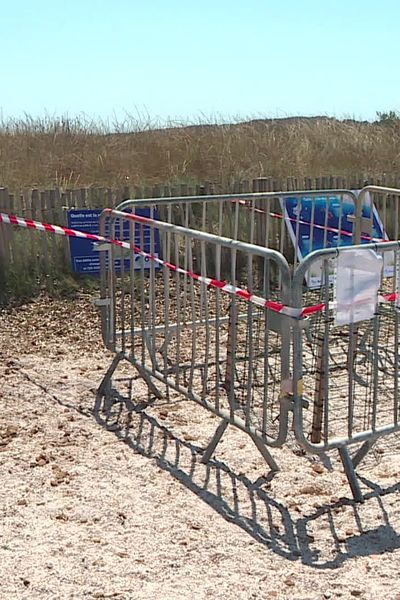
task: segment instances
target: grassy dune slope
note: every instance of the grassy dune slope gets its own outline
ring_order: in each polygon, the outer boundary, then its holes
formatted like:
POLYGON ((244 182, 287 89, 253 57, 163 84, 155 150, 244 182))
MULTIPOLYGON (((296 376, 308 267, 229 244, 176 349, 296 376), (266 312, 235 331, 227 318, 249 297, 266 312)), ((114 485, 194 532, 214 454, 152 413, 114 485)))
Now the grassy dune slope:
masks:
POLYGON ((372 123, 322 117, 255 120, 230 124, 217 124, 205 123, 161 128, 152 124, 138 123, 133 120, 111 126, 81 118, 71 119, 57 118, 35 119, 27 117, 23 120, 10 120, 0 124, 0 184, 9 188, 61 186, 120 185, 127 182, 131 185, 209 181, 225 185, 234 180, 258 177, 347 175, 362 172, 391 174, 399 171, 400 164, 400 120, 396 118, 372 123))

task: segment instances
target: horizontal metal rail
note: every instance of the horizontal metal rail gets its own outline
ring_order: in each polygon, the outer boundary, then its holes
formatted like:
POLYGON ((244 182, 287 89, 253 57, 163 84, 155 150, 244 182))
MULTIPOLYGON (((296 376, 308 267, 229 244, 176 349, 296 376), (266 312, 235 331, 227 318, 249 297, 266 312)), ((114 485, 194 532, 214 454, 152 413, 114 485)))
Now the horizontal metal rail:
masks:
POLYGON ((312 190, 261 192, 244 193, 234 194, 224 194, 192 196, 163 197, 153 198, 129 199, 125 200, 116 206, 116 210, 123 211, 127 208, 160 205, 158 206, 173 204, 188 204, 200 202, 231 202, 235 200, 258 200, 285 197, 303 196, 310 197, 333 195, 346 195, 356 201, 357 196, 350 190, 338 188, 330 190, 312 190))

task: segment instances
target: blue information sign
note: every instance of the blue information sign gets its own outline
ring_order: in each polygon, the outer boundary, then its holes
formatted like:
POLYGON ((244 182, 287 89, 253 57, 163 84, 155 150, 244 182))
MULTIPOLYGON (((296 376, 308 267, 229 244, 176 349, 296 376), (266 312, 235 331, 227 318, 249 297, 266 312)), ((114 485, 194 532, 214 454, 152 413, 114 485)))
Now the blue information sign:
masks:
MULTIPOLYGON (((325 248, 347 246, 352 245, 353 219, 355 210, 354 203, 351 199, 347 200, 334 195, 327 195, 318 197, 303 197, 295 196, 284 199, 285 216, 290 235, 297 243, 300 258, 304 258, 309 252, 325 248), (311 223, 314 224, 311 237, 311 223), (314 206, 314 214, 312 218, 313 204, 314 206)), ((383 228, 375 207, 373 207, 373 220, 371 237, 375 240, 381 240, 385 239, 383 228)), ((371 216, 371 203, 365 203, 362 208, 362 217, 369 220, 371 216)), ((360 243, 370 243, 369 236, 364 236, 360 243)))
MULTIPOLYGON (((298 256, 300 260, 307 256, 310 252, 324 248, 332 248, 352 245, 352 237, 355 209, 354 202, 351 197, 327 194, 318 197, 308 196, 298 196, 282 197, 281 202, 288 231, 293 243, 297 248, 298 256)), ((362 208, 362 218, 370 221, 372 212, 372 232, 368 235, 362 235, 361 244, 388 239, 378 213, 369 196, 367 196, 362 208)), ((307 285, 311 288, 321 287, 322 281, 322 260, 313 263, 306 275, 307 285)), ((393 276, 394 256, 388 252, 385 256, 385 276, 393 276)), ((330 273, 330 281, 333 281, 334 273, 330 273)))
MULTIPOLYGON (((100 271, 100 260, 99 251, 95 250, 93 241, 82 238, 69 237, 70 246, 71 266, 73 271, 80 274, 97 275, 100 271)), ((99 235, 99 219, 102 209, 72 209, 67 212, 68 228, 99 235)), ((144 252, 160 257, 160 238, 158 229, 153 229, 154 233, 154 238, 153 249, 151 242, 151 227, 135 223, 134 244, 144 252)), ((143 261, 145 269, 150 267, 150 259, 140 256, 142 255, 132 253, 124 259, 124 265, 126 269, 130 269, 130 259, 133 258, 135 270, 141 269, 143 261)), ((130 222, 126 220, 123 227, 124 230, 123 239, 129 242, 130 226, 130 222)), ((136 209, 135 214, 146 217, 150 217, 150 209, 147 208, 143 209, 136 209)), ((117 220, 115 236, 120 240, 119 227, 119 223, 117 220)), ((120 261, 116 259, 115 264, 116 271, 120 270, 120 261)), ((106 229, 106 237, 110 236, 108 226, 106 229)), ((152 218, 157 219, 155 210, 152 218)), ((159 264, 155 263, 155 268, 159 268, 159 264)))

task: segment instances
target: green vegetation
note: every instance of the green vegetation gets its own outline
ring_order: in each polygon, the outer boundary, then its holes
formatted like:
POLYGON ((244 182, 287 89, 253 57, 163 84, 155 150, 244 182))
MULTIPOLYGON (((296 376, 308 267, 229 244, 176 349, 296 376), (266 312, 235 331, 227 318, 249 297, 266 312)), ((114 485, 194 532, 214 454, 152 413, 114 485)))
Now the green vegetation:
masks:
POLYGON ((89 292, 98 289, 98 278, 78 276, 62 271, 53 274, 52 276, 40 274, 28 276, 18 268, 13 267, 6 270, 0 268, 0 308, 10 304, 19 304, 44 292, 50 296, 57 298, 63 297, 73 298, 82 291, 89 292))
POLYGON ((400 117, 399 113, 396 111, 391 110, 387 112, 379 112, 378 110, 376 114, 378 119, 377 119, 379 123, 390 124, 395 124, 399 121, 400 117))

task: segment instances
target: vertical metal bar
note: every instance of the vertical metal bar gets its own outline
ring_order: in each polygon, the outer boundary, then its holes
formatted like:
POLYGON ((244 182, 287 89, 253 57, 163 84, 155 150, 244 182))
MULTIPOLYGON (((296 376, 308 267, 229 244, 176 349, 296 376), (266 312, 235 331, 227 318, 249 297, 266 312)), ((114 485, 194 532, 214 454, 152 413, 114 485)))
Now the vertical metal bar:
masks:
POLYGON ((255 200, 256 199, 252 198, 251 205, 251 212, 250 231, 250 243, 253 244, 254 242, 254 238, 255 218, 255 200))
MULTIPOLYGON (((191 319, 192 323, 191 328, 192 333, 191 356, 191 364, 189 378, 189 392, 193 392, 194 371, 196 363, 197 353, 197 337, 196 314, 196 307, 195 298, 194 283, 192 278, 190 278, 189 281, 190 296, 191 302, 191 319)), ((193 272, 193 265, 192 246, 189 240, 188 247, 188 257, 189 269, 193 272)))
MULTIPOLYGON (((183 310, 185 317, 187 313, 188 284, 187 277, 185 277, 183 281, 183 310)), ((185 237, 184 244, 184 268, 187 272, 188 268, 188 253, 189 241, 187 237, 185 237)), ((189 206, 187 203, 184 207, 184 222, 184 226, 187 230, 189 227, 189 206)))
MULTIPOLYGON (((115 246, 112 244, 110 249, 109 264, 109 280, 111 304, 110 309, 110 332, 111 348, 115 353, 116 349, 116 309, 117 311, 116 302, 116 276, 115 272, 116 250, 115 246)), ((113 218, 110 222, 110 233, 112 238, 115 239, 115 219, 113 218)))
POLYGON ((353 229, 352 245, 356 245, 360 244, 361 239, 361 235, 362 207, 362 200, 364 197, 364 193, 360 192, 355 201, 354 210, 355 213, 354 218, 353 226, 352 231, 353 229))
MULTIPOLYGON (((130 254, 130 356, 135 359, 135 266, 134 253, 131 249, 130 254)), ((130 243, 135 245, 135 224, 133 221, 129 221, 129 237, 130 243)))
POLYGON ((325 371, 325 363, 324 359, 325 355, 325 332, 320 331, 317 335, 317 349, 315 381, 314 401, 313 406, 313 414, 311 436, 311 443, 320 443, 322 432, 322 424, 324 412, 324 395, 326 374, 325 371))
MULTIPOLYGON (((294 327, 292 332, 293 348, 293 397, 294 401, 293 406, 293 424, 296 437, 304 438, 303 408, 302 397, 302 393, 298 385, 302 381, 303 373, 303 333, 301 327, 294 327)), ((294 306, 303 307, 303 280, 300 281, 295 278, 292 285, 291 296, 291 300, 294 306)), ((282 369, 283 372, 283 364, 282 369)))
MULTIPOLYGON (((390 198, 391 197, 387 194, 384 196, 382 213, 383 227, 383 232, 389 233, 387 231, 387 203, 390 198)), ((393 238, 396 239, 398 238, 393 238)))
MULTIPOLYGON (((145 316, 146 312, 145 301, 145 295, 146 293, 145 286, 144 260, 143 255, 140 260, 140 287, 141 309, 140 322, 141 320, 142 352, 142 365, 145 365, 145 353, 146 345, 145 340, 146 332, 145 334, 146 323, 145 316)), ((140 242, 139 244, 140 250, 144 251, 144 227, 142 223, 139 223, 139 236, 140 242)))
MULTIPOLYGON (((204 400, 207 394, 208 371, 208 367, 210 352, 210 331, 208 301, 208 295, 209 293, 206 286, 202 283, 201 285, 203 289, 204 297, 204 313, 205 335, 204 363, 202 393, 202 397, 204 400)), ((205 242, 203 240, 201 243, 201 273, 203 277, 207 277, 206 254, 205 242)))
POLYGON ((372 238, 373 228, 374 208, 374 192, 370 192, 369 196, 370 204, 369 211, 369 216, 370 224, 367 232, 372 238))
MULTIPOLYGON (((168 361, 169 353, 168 349, 169 341, 169 322, 170 312, 169 308, 170 286, 169 287, 170 270, 165 266, 163 266, 163 298, 162 298, 164 314, 164 336, 162 344, 164 369, 164 377, 168 378, 168 361)), ((169 244, 170 232, 161 232, 163 252, 163 256, 167 256, 169 252, 168 250, 169 244)))
MULTIPOLYGON (((291 350, 295 327, 292 334, 291 326, 288 321, 284 319, 281 324, 281 337, 280 360, 281 394, 280 396, 281 404, 280 417, 285 410, 284 403, 287 396, 287 391, 283 391, 282 383, 291 379, 294 381, 291 373, 292 359, 291 350)), ((282 303, 291 306, 299 307, 302 301, 302 297, 300 292, 300 298, 296 299, 294 296, 295 292, 291 280, 287 281, 287 274, 285 277, 280 267, 278 271, 279 286, 279 290, 282 303)), ((295 399, 297 395, 297 383, 303 378, 300 369, 300 376, 296 383, 296 390, 293 390, 293 395, 295 399)), ((281 234, 282 240, 285 227, 284 219, 281 219, 281 234)), ((296 366, 293 361, 293 375, 295 375, 295 370, 296 366)))
POLYGON ((235 202, 235 206, 234 225, 234 229, 233 238, 234 240, 238 240, 238 236, 239 218, 239 203, 237 202, 235 202))
MULTIPOLYGON (((121 313, 120 311, 121 319, 121 349, 124 354, 126 349, 125 328, 125 249, 121 247, 120 250, 120 282, 121 292, 120 290, 121 298, 121 313)), ((119 238, 122 242, 124 238, 124 222, 123 218, 118 219, 119 225, 119 238)))
MULTIPOLYGON (((270 295, 270 278, 271 274, 270 269, 270 261, 264 257, 263 262, 263 294, 265 299, 268 299, 270 295)), ((268 230, 267 228, 265 242, 265 246, 268 247, 268 230)))
POLYGON ((295 244, 294 265, 295 268, 299 260, 298 252, 299 244, 299 239, 300 217, 302 204, 301 203, 301 199, 299 196, 297 205, 296 216, 295 237, 296 242, 295 244))
MULTIPOLYGON (((398 405, 399 383, 399 354, 398 350, 399 346, 399 313, 398 302, 395 302, 393 310, 394 318, 394 400, 393 413, 394 423, 398 425, 398 405)), ((395 281, 396 289, 399 290, 399 283, 398 279, 399 273, 399 251, 395 250, 395 256, 394 275, 393 280, 395 281)))
POLYGON ((311 201, 312 203, 311 211, 310 226, 310 252, 314 251, 313 250, 314 231, 315 217, 315 206, 316 200, 313 196, 311 201))
MULTIPOLYGON (((280 219, 280 225, 279 246, 279 250, 282 255, 284 255, 285 233, 286 227, 284 218, 280 219)), ((280 271, 278 273, 278 289, 281 290, 282 288, 282 275, 280 271)), ((294 264, 296 264, 296 257, 298 251, 296 243, 294 251, 295 255, 294 264)), ((282 212, 284 217, 286 208, 284 204, 286 202, 286 198, 283 198, 283 204, 284 209, 282 212)), ((278 226, 279 229, 279 223, 278 226)))
POLYGON ((235 367, 234 358, 237 323, 237 315, 236 304, 235 306, 231 300, 228 311, 228 324, 227 341, 226 360, 225 375, 224 386, 229 397, 233 392, 235 376, 235 367))
POLYGON ((343 206, 344 198, 342 194, 341 193, 339 197, 340 199, 339 211, 338 224, 338 238, 337 247, 341 247, 342 235, 342 228, 343 210, 343 206))
MULTIPOLYGON (((269 381, 269 312, 266 308, 263 315, 264 329, 263 352, 263 395, 262 418, 262 433, 264 437, 266 436, 268 424, 268 403, 269 381)), ((270 267, 269 260, 264 259, 264 283, 263 281, 264 298, 269 300, 270 286, 269 278, 270 276, 270 267)))
MULTIPOLYGON (((235 295, 233 295, 231 300, 229 312, 229 325, 227 347, 227 360, 226 369, 229 374, 229 378, 226 389, 228 396, 231 420, 233 419, 235 408, 235 392, 234 388, 235 384, 236 358, 237 321, 237 300, 235 295)), ((231 248, 231 281, 234 286, 236 283, 236 266, 237 252, 235 248, 231 248)))
MULTIPOLYGON (((152 361, 153 369, 155 369, 156 361, 156 329, 155 331, 157 316, 156 289, 155 266, 155 261, 150 259, 149 264, 150 273, 149 280, 150 291, 149 289, 150 318, 151 320, 151 343, 152 361)), ((155 253, 155 246, 154 227, 152 226, 147 227, 147 235, 150 248, 150 253, 153 257, 155 253)), ((150 218, 154 220, 154 204, 150 208, 150 218)))
POLYGON ((327 235, 328 231, 327 230, 328 224, 329 204, 329 195, 326 196, 325 205, 325 209, 324 228, 323 249, 327 247, 327 235))
MULTIPOLYGON (((176 366, 177 364, 176 373, 176 384, 180 386, 180 368, 181 342, 181 321, 185 322, 186 316, 185 311, 182 315, 181 306, 181 294, 180 289, 181 281, 181 277, 179 273, 175 271, 176 299, 176 316, 175 320, 176 324, 176 366)), ((179 258, 179 245, 177 237, 175 237, 175 242, 174 246, 175 250, 175 264, 178 268, 180 263, 179 258)))
MULTIPOLYGON (((167 209, 167 219, 169 223, 172 223, 172 204, 168 204, 167 209)), ((170 248, 168 244, 168 253, 166 257, 163 258, 168 261, 170 260, 170 248)))
MULTIPOLYGON (((237 300, 235 296, 232 297, 229 309, 228 333, 227 346, 226 367, 225 380, 225 386, 228 398, 230 413, 230 418, 233 419, 235 408, 235 380, 236 362, 235 358, 236 350, 237 328, 237 300)), ((236 272, 237 250, 233 247, 230 252, 231 258, 231 283, 236 286, 236 272)), ((234 224, 233 239, 237 240, 238 236, 239 212, 239 204, 237 201, 234 206, 234 224)))
POLYGON ((378 367, 379 349, 378 345, 379 337, 379 314, 375 314, 373 321, 373 373, 372 371, 373 379, 373 389, 372 391, 373 395, 372 416, 371 423, 372 431, 376 429, 377 410, 378 394, 378 367))
POLYGON ((329 439, 329 419, 330 415, 329 408, 329 332, 329 293, 330 289, 329 274, 329 260, 325 259, 323 264, 324 276, 324 302, 325 306, 324 311, 324 334, 323 357, 323 391, 324 399, 323 397, 324 407, 324 440, 326 444, 329 439))
MULTIPOLYGON (((270 223, 271 219, 270 214, 271 209, 270 208, 270 200, 271 199, 267 198, 264 206, 264 204, 263 204, 265 211, 265 247, 268 248, 270 247, 269 242, 270 237, 269 235, 270 223)), ((273 248, 273 243, 272 246, 273 248)))
MULTIPOLYGON (((99 252, 100 266, 100 297, 103 301, 109 299, 109 272, 111 259, 109 250, 99 252)), ((110 315, 112 307, 108 306, 101 309, 102 336, 108 349, 110 342, 110 315)), ((106 231, 106 219, 103 215, 100 219, 99 224, 100 231, 99 232, 102 237, 109 237, 109 235, 106 231)))
POLYGON ((196 225, 196 220, 193 208, 195 205, 191 203, 190 203, 186 206, 188 206, 188 214, 189 216, 188 227, 192 229, 198 229, 198 225, 196 225))
POLYGON ((356 346, 358 338, 358 326, 354 326, 354 322, 350 322, 349 327, 349 337, 348 362, 347 370, 348 372, 348 402, 347 411, 348 415, 347 424, 347 434, 350 439, 353 433, 354 409, 354 367, 356 352, 356 346))
MULTIPOLYGON (((253 335, 254 322, 253 321, 253 304, 249 301, 247 304, 247 322, 246 322, 248 342, 248 373, 247 380, 246 401, 245 420, 248 427, 251 423, 251 413, 250 415, 253 390, 253 378, 254 358, 253 335)), ((251 293, 253 290, 253 256, 249 254, 247 258, 247 288, 251 293)))
MULTIPOLYGON (((268 420, 268 402, 269 380, 269 313, 266 308, 263 313, 264 336, 263 343, 263 386, 262 421, 262 434, 264 438, 267 434, 268 420)), ((262 281, 263 297, 268 300, 270 296, 270 262, 264 257, 262 266, 263 268, 263 283, 262 281)), ((269 247, 270 208, 270 203, 267 198, 266 215, 265 247, 269 247)))
MULTIPOLYGON (((396 269, 397 261, 397 249, 394 253, 394 275, 391 279, 392 285, 392 292, 396 292, 397 288, 397 267, 396 269)), ((394 234, 392 237, 392 233, 389 228, 390 227, 389 223, 385 223, 383 227, 384 238, 388 240, 396 240, 398 239, 394 234)), ((385 202, 386 207, 388 197, 396 203, 399 201, 399 196, 391 195, 386 195, 385 202)), ((389 217, 390 224, 393 220, 389 217)), ((389 206, 389 215, 391 214, 389 206)))
POLYGON ((218 230, 218 235, 222 236, 222 229, 224 222, 224 215, 225 211, 224 210, 225 206, 229 205, 229 203, 220 201, 217 203, 218 209, 218 225, 217 232, 218 230))
MULTIPOLYGON (((221 303, 221 291, 217 287, 215 295, 215 313, 216 311, 215 320, 215 357, 216 384, 215 395, 215 405, 217 412, 220 407, 220 344, 221 343, 220 336, 220 325, 221 303)), ((216 265, 215 270, 215 277, 219 280, 221 280, 221 260, 222 250, 220 245, 216 243, 215 252, 215 261, 216 265)), ((223 210, 223 204, 221 201, 218 206, 219 217, 218 222, 218 235, 222 236, 223 210)))

